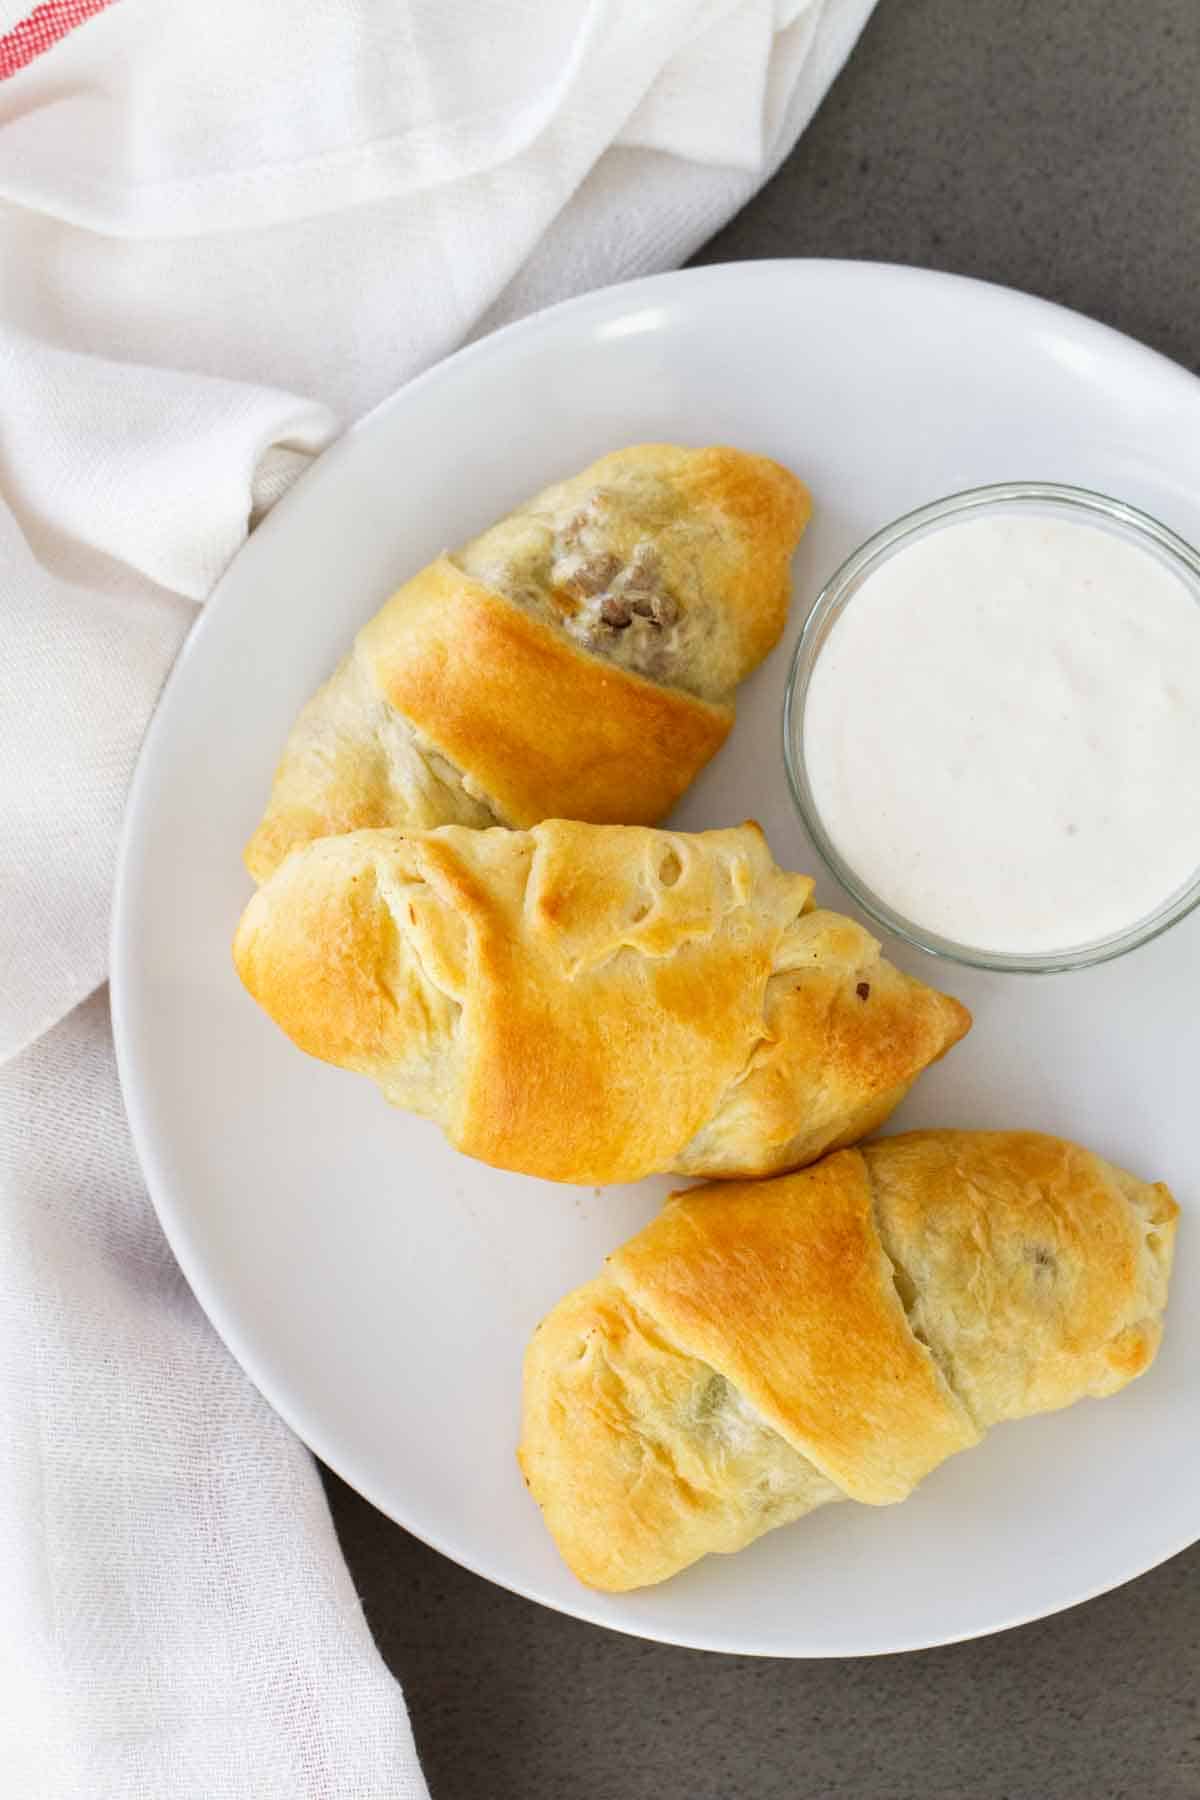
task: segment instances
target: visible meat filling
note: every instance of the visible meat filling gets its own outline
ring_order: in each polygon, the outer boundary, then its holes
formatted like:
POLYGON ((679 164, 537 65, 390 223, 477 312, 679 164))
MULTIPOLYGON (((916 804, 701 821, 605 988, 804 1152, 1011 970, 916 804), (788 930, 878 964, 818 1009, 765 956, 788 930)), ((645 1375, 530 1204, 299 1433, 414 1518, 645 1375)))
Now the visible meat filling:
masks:
POLYGON ((622 639, 620 660, 650 676, 661 674, 667 665, 667 633, 680 621, 681 611, 677 597, 666 588, 659 556, 651 542, 640 543, 627 561, 593 542, 601 527, 602 495, 597 495, 586 509, 573 515, 559 531, 552 555, 551 588, 557 609, 568 620, 568 629, 589 648, 611 654, 622 639))
POLYGON ((606 592, 621 571, 620 559, 612 553, 604 553, 569 564, 565 573, 556 572, 559 576, 557 584, 575 599, 584 600, 606 592))
POLYGON ((633 613, 627 599, 609 596, 602 603, 599 614, 599 622, 614 631, 621 631, 629 628, 633 622, 633 613))
MULTIPOLYGON (((499 593, 581 649, 647 680, 678 687, 706 700, 726 700, 738 654, 730 616, 736 613, 736 593, 724 593, 707 566, 707 538, 722 535, 719 527, 694 516, 668 481, 644 480, 625 489, 596 486, 583 498, 575 488, 566 502, 556 493, 547 505, 517 513, 452 555, 452 562, 473 580, 499 593)), ((723 569, 729 560, 723 551, 714 560, 714 570, 723 569)))

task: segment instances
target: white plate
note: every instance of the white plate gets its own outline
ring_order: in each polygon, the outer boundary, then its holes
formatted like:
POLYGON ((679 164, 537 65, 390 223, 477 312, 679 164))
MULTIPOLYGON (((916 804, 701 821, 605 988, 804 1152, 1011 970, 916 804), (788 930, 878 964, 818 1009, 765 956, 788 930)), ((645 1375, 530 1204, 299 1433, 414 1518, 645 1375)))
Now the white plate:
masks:
MULTIPOLYGON (((113 968, 117 1044, 134 1133, 161 1220, 186 1276, 229 1347, 284 1418, 336 1471, 396 1520, 469 1568, 553 1607, 647 1637, 729 1651, 811 1656, 894 1651, 995 1630, 1064 1607, 1139 1573, 1200 1536, 1200 1441, 1193 1370, 1200 1365, 1200 1229, 1185 1217, 1165 1348, 1151 1374, 1117 1398, 996 1430, 982 1447, 947 1464, 902 1508, 836 1507, 643 1593, 609 1598, 587 1592, 563 1568, 514 1467, 522 1346, 539 1317, 653 1213, 667 1182, 605 1192, 553 1186, 488 1170, 453 1153, 433 1126, 388 1109, 369 1082, 304 1059, 249 1002, 230 968, 229 939, 250 888, 239 862, 293 714, 401 577, 608 448, 646 439, 732 443, 780 457, 811 483, 816 514, 796 561, 796 598, 783 644, 743 690, 733 739, 676 814, 687 828, 760 818, 781 863, 816 874, 826 903, 845 901, 813 856, 789 804, 780 751, 781 695, 790 648, 819 585, 854 545, 891 517, 952 489, 1017 477, 1073 482, 1122 496, 1200 540, 1200 384, 1179 368, 1099 326, 1028 297, 951 277, 878 265, 802 262, 707 268, 589 295, 478 344, 411 385, 336 444, 249 540, 202 614, 166 689, 133 786, 118 887, 113 968)), ((1200 1061, 1200 915, 1139 952, 1092 972, 1041 980, 966 972, 892 945, 897 961, 962 995, 977 1019, 969 1040, 921 1082, 896 1125, 1025 1126, 1073 1136, 1143 1175, 1170 1181, 1187 1211, 1200 1185, 1195 1093, 1200 1061)))

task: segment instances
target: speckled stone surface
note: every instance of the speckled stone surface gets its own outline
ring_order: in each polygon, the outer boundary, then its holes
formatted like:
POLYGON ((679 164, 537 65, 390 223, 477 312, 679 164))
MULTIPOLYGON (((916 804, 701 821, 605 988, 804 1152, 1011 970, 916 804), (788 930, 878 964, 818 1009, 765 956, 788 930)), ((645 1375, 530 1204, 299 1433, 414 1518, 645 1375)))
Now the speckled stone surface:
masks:
MULTIPOLYGON (((1200 1547, 1125 1588, 1069 1613, 989 1640, 904 1657, 809 1664, 721 1657, 637 1642, 547 1612, 465 1573, 412 1539, 330 1476, 327 1483, 342 1544, 382 1652, 404 1684, 433 1800, 955 1800, 1200 1800, 1200 1547)), ((1050 297, 1127 331, 1200 372, 1200 0, 882 0, 856 52, 801 144, 769 188, 701 254, 700 261, 803 255, 888 259, 973 274, 1050 297)))
POLYGON ((1200 372, 1200 3, 1186 0, 880 0, 867 29, 817 117, 776 179, 695 259, 702 262, 803 255, 891 260, 973 275, 1047 297, 1114 325, 1200 372))

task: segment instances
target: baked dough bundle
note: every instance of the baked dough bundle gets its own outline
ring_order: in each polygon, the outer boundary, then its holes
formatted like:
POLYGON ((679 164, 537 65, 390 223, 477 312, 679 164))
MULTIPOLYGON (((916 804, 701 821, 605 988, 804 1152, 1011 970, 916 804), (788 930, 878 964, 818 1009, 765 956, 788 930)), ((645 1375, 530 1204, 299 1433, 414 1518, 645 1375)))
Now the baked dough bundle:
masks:
POLYGON ((789 1169, 869 1133, 889 1115, 918 1074, 960 1038, 971 1023, 966 1008, 889 965, 872 936, 850 919, 813 907, 811 880, 778 869, 757 826, 690 834, 555 820, 526 832, 443 827, 429 832, 365 831, 319 840, 293 853, 249 902, 236 935, 234 958, 245 987, 303 1051, 375 1079, 390 1102, 436 1119, 459 1150, 493 1165, 575 1184, 631 1182, 651 1173, 739 1176, 789 1169))
POLYGON ((1165 1185, 1149 1185, 1066 1141, 1028 1133, 915 1132, 831 1155, 807 1170, 771 1181, 699 1188, 673 1196, 657 1219, 608 1259, 604 1276, 565 1298, 539 1327, 526 1355, 521 1465, 567 1565, 588 1585, 615 1591, 658 1582, 712 1551, 731 1551, 829 1501, 847 1498, 874 1505, 900 1501, 947 1456, 976 1444, 991 1425, 1115 1392, 1150 1366, 1160 1339, 1178 1209, 1165 1185))
POLYGON ((725 739, 734 719, 734 689, 777 642, 787 615, 790 558, 810 514, 808 491, 784 467, 732 449, 646 445, 609 454, 576 477, 546 490, 456 553, 441 557, 408 581, 360 631, 347 658, 301 712, 287 741, 264 818, 246 849, 246 864, 256 881, 264 880, 292 848, 316 838, 368 827, 529 826, 551 816, 636 824, 660 820, 725 739))

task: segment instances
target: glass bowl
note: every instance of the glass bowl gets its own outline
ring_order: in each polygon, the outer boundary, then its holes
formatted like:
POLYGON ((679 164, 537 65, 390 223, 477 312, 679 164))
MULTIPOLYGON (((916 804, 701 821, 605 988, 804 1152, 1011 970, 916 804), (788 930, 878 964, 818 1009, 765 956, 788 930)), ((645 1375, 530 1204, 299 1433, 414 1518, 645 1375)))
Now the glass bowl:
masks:
POLYGON ((1146 550, 1183 580, 1200 606, 1200 554, 1157 520, 1127 503, 1077 487, 1043 482, 1011 482, 976 488, 939 499, 897 519, 872 536, 845 561, 819 595, 803 627, 788 677, 783 716, 784 758, 792 796, 807 831, 830 870, 863 910, 889 931, 933 955, 999 972, 1051 973, 1093 966, 1139 947, 1168 929, 1200 904, 1200 867, 1155 910, 1110 936, 1029 953, 990 950, 950 939, 905 916, 877 894, 839 852, 822 818, 808 780, 803 750, 806 702, 813 673, 831 628, 870 574, 895 553, 953 521, 1015 507, 1099 525, 1146 550))

